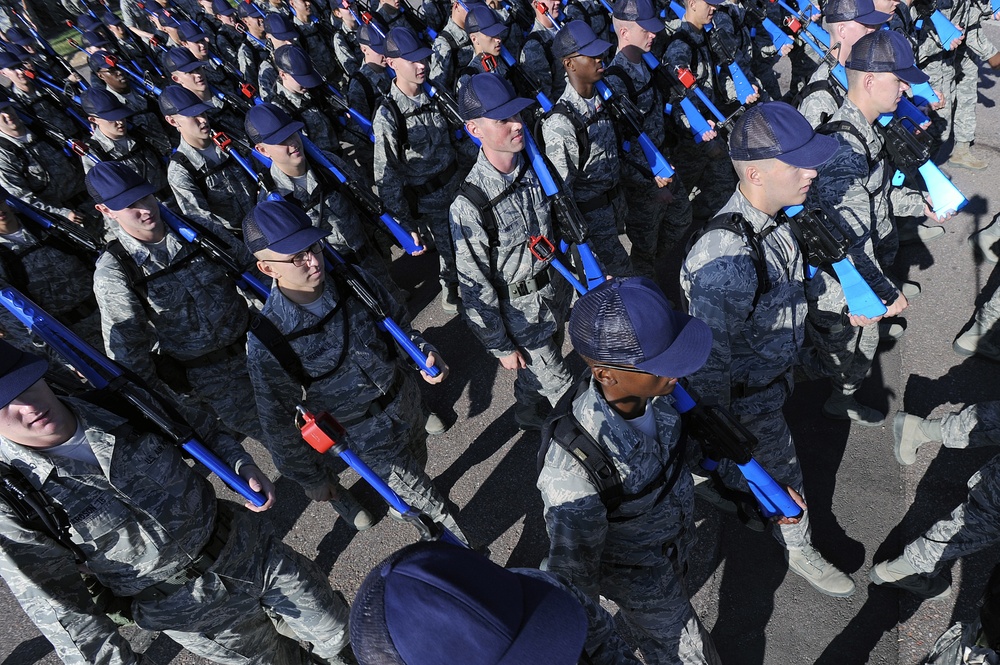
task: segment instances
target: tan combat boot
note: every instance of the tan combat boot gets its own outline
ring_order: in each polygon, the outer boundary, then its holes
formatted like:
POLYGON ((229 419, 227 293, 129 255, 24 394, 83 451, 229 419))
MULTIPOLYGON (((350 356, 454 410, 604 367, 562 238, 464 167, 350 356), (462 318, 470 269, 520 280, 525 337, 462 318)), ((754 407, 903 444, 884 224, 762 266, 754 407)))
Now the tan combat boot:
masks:
POLYGON ((957 142, 947 163, 948 166, 964 168, 972 170, 983 170, 989 167, 989 163, 974 155, 971 150, 971 143, 967 142, 957 142))

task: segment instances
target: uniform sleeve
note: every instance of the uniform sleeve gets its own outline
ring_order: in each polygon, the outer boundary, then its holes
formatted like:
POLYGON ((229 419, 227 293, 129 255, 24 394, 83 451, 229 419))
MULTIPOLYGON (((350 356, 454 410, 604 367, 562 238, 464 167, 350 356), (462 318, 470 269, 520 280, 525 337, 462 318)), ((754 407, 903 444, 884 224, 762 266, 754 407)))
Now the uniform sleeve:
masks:
POLYGON ((809 121, 811 126, 815 129, 828 120, 839 108, 832 94, 828 90, 820 89, 812 92, 804 98, 803 98, 798 107, 799 112, 809 121))
POLYGON ((106 255, 99 261, 94 277, 94 290, 100 313, 102 332, 108 357, 119 362, 137 374, 152 387, 159 389, 162 385, 157 377, 152 359, 154 340, 146 313, 136 293, 128 287, 127 277, 121 268, 113 264, 116 260, 106 255))
POLYGON ((183 214, 191 216, 204 217, 210 217, 212 214, 207 200, 188 170, 172 161, 168 164, 167 171, 168 182, 175 197, 178 206, 183 214))
POLYGON ((972 0, 968 21, 968 25, 964 26, 966 30, 965 43, 972 52, 979 58, 985 61, 996 55, 998 51, 996 47, 987 36, 983 27, 983 21, 990 19, 992 15, 990 3, 982 0, 972 0))
POLYGON ((552 67, 547 58, 544 46, 538 38, 526 39, 519 60, 524 70, 532 73, 545 95, 550 98, 552 97, 553 83, 553 76, 552 67))
POLYGON ((351 48, 346 38, 341 33, 335 33, 333 40, 333 46, 334 54, 337 60, 350 77, 358 71, 360 65, 357 55, 351 48))
POLYGON ((25 165, 12 151, 0 150, 0 184, 13 196, 22 200, 27 204, 40 210, 64 217, 68 217, 74 210, 48 204, 38 198, 29 187, 28 182, 23 173, 25 165))
POLYGON ((0 512, 0 573, 26 614, 53 646, 58 657, 67 665, 84 665, 95 663, 106 665, 132 665, 138 663, 138 659, 110 619, 97 611, 70 552, 44 534, 23 527, 4 507, 0 512))
POLYGON ((564 184, 567 192, 571 191, 578 172, 577 166, 580 162, 580 149, 576 132, 571 122, 563 114, 555 113, 542 122, 542 135, 546 155, 558 173, 564 184))
POLYGON ((452 69, 451 44, 441 33, 434 41, 432 48, 429 79, 434 86, 441 89, 450 91, 448 84, 453 74, 452 69))
POLYGON ((582 466, 568 452, 552 442, 546 455, 544 465, 537 482, 544 504, 544 518, 550 543, 548 570, 563 576, 587 595, 598 600, 600 587, 600 564, 608 531, 607 510, 582 466))
POLYGON ((479 214, 475 207, 465 197, 457 197, 450 208, 450 224, 455 247, 456 267, 464 309, 464 316, 473 332, 491 354, 498 358, 509 355, 516 350, 516 346, 507 334, 500 308, 499 298, 494 286, 490 265, 491 248, 479 214))
POLYGON ((690 384, 700 395, 714 399, 721 405, 728 406, 730 401, 731 371, 733 338, 740 335, 752 310, 753 298, 757 289, 757 275, 752 258, 745 249, 736 250, 726 237, 738 238, 728 231, 715 231, 707 234, 692 248, 682 269, 682 279, 689 302, 688 314, 705 322, 710 327, 713 337, 712 349, 706 362, 699 371, 689 377, 690 384))
POLYGON ((397 129, 392 113, 383 105, 378 110, 373 121, 373 132, 376 138, 374 146, 374 180, 377 184, 378 194, 387 207, 392 210, 396 217, 409 231, 415 227, 410 218, 410 212, 404 196, 405 175, 398 157, 403 148, 396 133, 397 129))

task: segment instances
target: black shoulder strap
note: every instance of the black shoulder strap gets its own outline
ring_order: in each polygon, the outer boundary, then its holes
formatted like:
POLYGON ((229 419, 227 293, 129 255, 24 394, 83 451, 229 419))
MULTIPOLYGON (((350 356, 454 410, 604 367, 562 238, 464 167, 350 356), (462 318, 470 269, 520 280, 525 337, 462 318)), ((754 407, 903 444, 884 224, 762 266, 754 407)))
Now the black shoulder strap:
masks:
POLYGON ((554 408, 543 429, 540 448, 537 459, 537 471, 541 472, 549 449, 552 443, 557 444, 569 453, 583 466, 596 489, 609 514, 615 512, 621 504, 624 497, 622 479, 610 456, 589 432, 579 424, 572 412, 572 403, 586 391, 589 385, 590 371, 578 382, 574 388, 566 392, 554 408))
MULTIPOLYGON (((549 63, 550 67, 554 67, 552 48, 551 46, 552 40, 546 40, 543 36, 542 32, 538 31, 533 31, 528 34, 525 39, 525 45, 530 41, 536 41, 541 45, 544 50, 547 62, 549 63)), ((522 52, 524 47, 522 46, 522 52)))
POLYGON ((513 181, 502 191, 492 199, 488 199, 484 191, 477 185, 467 180, 462 183, 459 188, 459 195, 464 196, 479 212, 483 227, 487 234, 490 244, 491 250, 497 247, 499 243, 496 213, 496 205, 509 196, 518 188, 527 170, 527 162, 522 158, 518 172, 513 181))
POLYGON ((827 122, 816 129, 817 133, 828 135, 845 132, 856 137, 864 149, 870 170, 877 165, 877 159, 874 159, 872 155, 865 139, 858 128, 851 123, 845 120, 839 120, 831 122, 827 122))
MULTIPOLYGON (((393 117, 396 128, 395 135, 398 141, 400 147, 399 154, 395 156, 397 160, 404 164, 406 163, 406 153, 408 145, 408 133, 404 116, 395 100, 392 99, 391 95, 383 95, 380 100, 379 108, 387 108, 393 117)), ((373 112, 373 120, 379 109, 377 107, 373 112)), ((387 144, 386 148, 391 150, 387 144)))
POLYGON ((367 103, 367 107, 372 115, 371 121, 374 119, 374 113, 377 109, 381 95, 377 94, 374 86, 371 82, 359 69, 350 75, 349 80, 356 80, 362 88, 367 103))
MULTIPOLYGON (((792 101, 791 104, 797 108, 807 97, 816 92, 823 91, 828 92, 834 99, 839 107, 843 102, 843 97, 838 86, 834 85, 828 77, 809 83, 801 88, 792 101)), ((824 118, 821 124, 825 124, 829 118, 824 118)))
POLYGON ((742 238, 750 249, 751 259, 755 270, 757 283, 749 317, 755 309, 762 295, 770 291, 772 286, 767 270, 762 243, 764 236, 756 233, 752 227, 740 213, 723 213, 709 220, 692 241, 692 245, 702 236, 710 231, 721 229, 729 231, 742 238))
POLYGON ((255 312, 251 318, 248 330, 250 334, 254 335, 275 358, 284 370, 297 382, 307 389, 313 381, 305 370, 301 360, 292 347, 290 342, 268 318, 259 312, 255 312))
POLYGON ((546 118, 556 115, 561 115, 567 118, 571 124, 576 134, 578 150, 578 158, 577 169, 581 171, 589 159, 591 146, 588 130, 591 125, 601 119, 602 113, 596 114, 585 122, 581 120, 579 114, 563 101, 558 101, 550 110, 538 118, 535 134, 536 142, 544 154, 544 142, 542 138, 542 124, 546 118))
POLYGON ((173 151, 170 156, 170 162, 178 164, 187 171, 203 195, 207 198, 208 194, 207 179, 211 176, 224 170, 229 164, 229 160, 225 159, 217 165, 213 167, 207 168, 196 169, 187 156, 177 151, 173 151))
POLYGON ((23 262, 19 254, 8 246, 0 244, 0 264, 3 268, 9 283, 23 293, 30 296, 28 290, 29 278, 23 262))
MULTIPOLYGON (((147 283, 183 268, 203 253, 200 247, 195 247, 185 256, 162 269, 147 275, 142 273, 132 257, 116 237, 106 244, 105 249, 117 262, 125 274, 128 289, 137 295, 148 317, 152 320, 153 312, 148 300, 148 294, 147 283)), ((219 238, 205 229, 198 228, 218 242, 224 244, 219 238)))

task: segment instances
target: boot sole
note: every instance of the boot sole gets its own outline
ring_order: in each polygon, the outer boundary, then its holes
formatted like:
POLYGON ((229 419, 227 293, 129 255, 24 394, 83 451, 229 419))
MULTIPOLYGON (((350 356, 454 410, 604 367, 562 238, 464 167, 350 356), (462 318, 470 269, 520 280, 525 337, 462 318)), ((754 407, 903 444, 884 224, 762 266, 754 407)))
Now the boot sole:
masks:
POLYGON ((880 576, 877 571, 877 567, 882 564, 877 564, 870 569, 869 574, 869 578, 873 584, 887 588, 895 589, 906 592, 916 597, 924 600, 933 601, 945 600, 952 595, 951 585, 937 595, 930 595, 925 592, 911 588, 904 584, 900 583, 904 580, 889 580, 880 576))
POLYGON ((852 579, 852 586, 850 590, 845 592, 834 592, 819 586, 809 578, 795 570, 789 562, 788 571, 796 575, 817 591, 826 596, 838 598, 847 598, 852 596, 856 590, 856 584, 854 584, 852 579))
POLYGON ((908 466, 913 464, 916 460, 915 452, 913 460, 905 461, 900 454, 902 440, 912 429, 909 419, 906 418, 906 414, 899 413, 894 417, 893 424, 894 448, 894 455, 897 461, 901 465, 908 466))
POLYGON ((873 421, 867 421, 854 419, 846 414, 835 414, 828 411, 825 407, 821 411, 822 415, 828 419, 840 421, 848 421, 864 427, 879 427, 884 424, 885 418, 877 422, 873 421))

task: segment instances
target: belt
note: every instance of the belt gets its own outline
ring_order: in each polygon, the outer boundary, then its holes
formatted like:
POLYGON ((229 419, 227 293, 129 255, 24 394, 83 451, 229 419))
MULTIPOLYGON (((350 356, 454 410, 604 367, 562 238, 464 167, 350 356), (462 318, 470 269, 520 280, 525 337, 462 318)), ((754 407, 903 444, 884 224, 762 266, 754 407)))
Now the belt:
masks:
POLYGON ((341 420, 341 425, 345 427, 350 427, 366 420, 377 416, 384 412, 395 399, 401 390, 404 382, 405 378, 402 372, 396 370, 394 380, 392 386, 384 393, 372 401, 366 411, 362 416, 347 420, 341 420))
POLYGON ((91 297, 58 317, 64 325, 71 326, 79 322, 88 317, 97 310, 97 303, 95 297, 91 297))
POLYGON ((768 384, 761 386, 749 386, 745 383, 739 383, 731 386, 730 394, 732 399, 741 399, 755 396, 768 390, 772 387, 779 384, 783 384, 787 385, 787 371, 773 378, 768 384))
POLYGON ((620 185, 616 185, 596 197, 581 203, 578 203, 577 207, 582 214, 586 214, 602 208, 612 203, 621 193, 621 189, 620 185))
POLYGON ((245 353, 246 341, 246 337, 239 337, 232 343, 224 347, 189 360, 177 360, 185 369, 193 369, 206 367, 240 355, 245 353))
POLYGON ((511 300, 537 292, 549 284, 551 280, 548 265, 544 270, 538 273, 535 277, 515 283, 506 284, 506 293, 501 293, 501 298, 511 300))
POLYGON ((419 185, 407 185, 406 188, 412 191, 418 196, 425 196, 435 192, 446 185, 450 181, 457 171, 458 165, 457 160, 453 162, 441 172, 429 180, 419 185))
POLYGON ((228 541, 232 524, 232 515, 230 507, 225 503, 217 502, 216 523, 210 540, 202 549, 198 556, 186 567, 168 579, 146 588, 135 594, 134 599, 139 601, 160 600, 169 596, 192 581, 201 577, 214 564, 222 550, 228 541))

